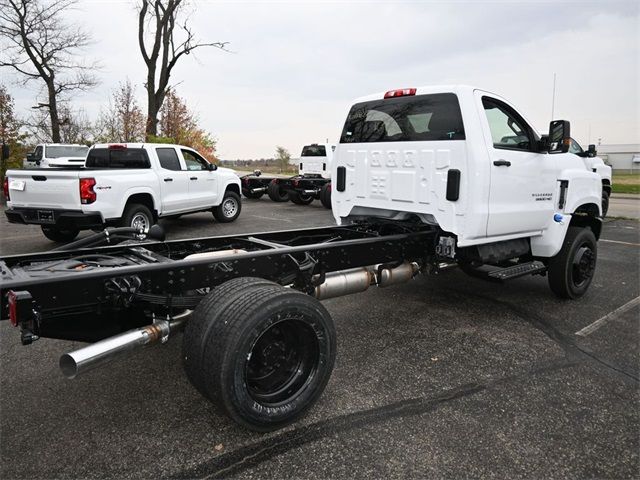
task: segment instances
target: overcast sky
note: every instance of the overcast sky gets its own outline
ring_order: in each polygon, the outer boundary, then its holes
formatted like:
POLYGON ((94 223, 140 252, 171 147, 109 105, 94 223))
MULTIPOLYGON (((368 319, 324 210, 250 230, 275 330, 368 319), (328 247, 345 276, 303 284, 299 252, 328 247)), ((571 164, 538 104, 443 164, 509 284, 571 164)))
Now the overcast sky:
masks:
MULTIPOLYGON (((580 143, 640 143, 640 1, 569 2, 545 1, 444 2, 306 1, 275 2, 271 1, 192 1, 190 23, 202 41, 228 41, 230 53, 206 48, 181 60, 171 81, 199 116, 202 126, 218 139, 218 154, 222 159, 273 157, 276 145, 282 145, 298 156, 303 145, 337 138, 352 98, 396 88, 438 84, 468 83, 499 93, 517 105, 539 131, 546 131, 551 117, 553 74, 557 74, 555 117, 571 121, 573 135, 580 143)), ((144 109, 144 66, 137 46, 135 0, 82 0, 70 17, 84 24, 95 40, 85 55, 102 63, 101 85, 93 91, 73 98, 73 106, 83 108, 93 120, 119 82, 129 78, 136 86, 141 105, 144 109)), ((25 116, 36 100, 37 90, 16 85, 7 69, 0 70, 0 79, 14 96, 18 113, 25 116)))

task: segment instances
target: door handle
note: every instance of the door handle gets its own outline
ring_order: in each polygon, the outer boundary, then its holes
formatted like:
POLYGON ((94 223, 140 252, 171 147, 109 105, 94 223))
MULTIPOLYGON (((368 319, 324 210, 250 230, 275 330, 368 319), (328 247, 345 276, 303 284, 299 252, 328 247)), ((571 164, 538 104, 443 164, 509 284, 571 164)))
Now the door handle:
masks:
POLYGON ((511 166, 511 162, 506 160, 504 160, 500 159, 502 160, 497 160, 492 163, 496 166, 507 166, 507 167, 511 166))
POLYGON ((198 180, 198 177, 190 177, 190 180, 198 180))
POLYGON ((171 178, 164 178, 164 182, 171 182, 174 180, 171 178))

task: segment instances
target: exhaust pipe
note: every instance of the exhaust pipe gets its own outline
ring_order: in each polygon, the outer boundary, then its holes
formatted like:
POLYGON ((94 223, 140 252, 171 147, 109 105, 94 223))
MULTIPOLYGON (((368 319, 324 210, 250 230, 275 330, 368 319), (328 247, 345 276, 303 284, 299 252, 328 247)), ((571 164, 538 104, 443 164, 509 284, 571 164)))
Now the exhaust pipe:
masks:
POLYGON ((324 283, 316 286, 314 296, 320 300, 342 296, 366 291, 372 285, 376 285, 381 288, 409 281, 419 272, 420 268, 418 264, 414 262, 406 262, 394 268, 384 268, 380 265, 350 269, 326 274, 324 283))
POLYGON ((260 187, 256 188, 250 189, 250 192, 253 193, 263 193, 267 191, 267 187, 260 187))
POLYGON ((150 325, 129 331, 97 342, 73 352, 62 355, 59 362, 61 371, 66 377, 71 379, 87 371, 97 367, 139 347, 155 344, 159 342, 165 343, 170 335, 182 327, 191 314, 193 310, 186 310, 168 320, 157 321, 150 325))

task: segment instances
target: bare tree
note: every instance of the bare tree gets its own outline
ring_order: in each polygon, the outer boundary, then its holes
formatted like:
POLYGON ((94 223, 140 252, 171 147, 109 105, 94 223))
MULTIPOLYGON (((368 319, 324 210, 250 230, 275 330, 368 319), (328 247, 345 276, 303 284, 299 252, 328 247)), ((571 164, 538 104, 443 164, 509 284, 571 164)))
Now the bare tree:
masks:
POLYGON ((120 84, 114 92, 107 108, 100 113, 100 117, 97 123, 98 137, 99 141, 112 142, 139 142, 144 140, 146 123, 144 114, 138 105, 135 95, 135 88, 128 79, 126 82, 120 84))
POLYGON ((169 84, 170 76, 178 61, 182 57, 201 47, 214 47, 224 50, 228 42, 198 43, 186 20, 182 24, 177 26, 179 15, 186 1, 182 0, 141 0, 138 17, 138 37, 140 50, 147 68, 147 77, 146 84, 148 104, 146 134, 156 136, 158 128, 158 114, 165 98, 169 84))
POLYGON ((0 0, 0 37, 3 41, 3 48, 0 54, 0 66, 11 67, 23 77, 25 83, 33 81, 43 81, 47 102, 39 102, 38 107, 47 110, 51 132, 51 139, 55 142, 61 142, 61 114, 59 105, 61 98, 73 91, 84 91, 95 86, 98 82, 92 72, 97 68, 96 64, 87 65, 75 58, 80 51, 90 43, 90 36, 81 29, 64 21, 65 12, 77 2, 77 0, 0 0))

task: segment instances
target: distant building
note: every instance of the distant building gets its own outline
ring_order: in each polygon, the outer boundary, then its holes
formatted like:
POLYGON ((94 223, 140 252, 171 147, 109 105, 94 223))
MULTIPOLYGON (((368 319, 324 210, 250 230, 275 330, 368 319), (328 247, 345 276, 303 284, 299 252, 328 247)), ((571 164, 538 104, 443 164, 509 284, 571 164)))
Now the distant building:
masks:
POLYGON ((640 173, 640 144, 611 144, 609 145, 599 145, 596 147, 598 156, 603 159, 604 162, 612 167, 612 169, 618 173, 640 173))

